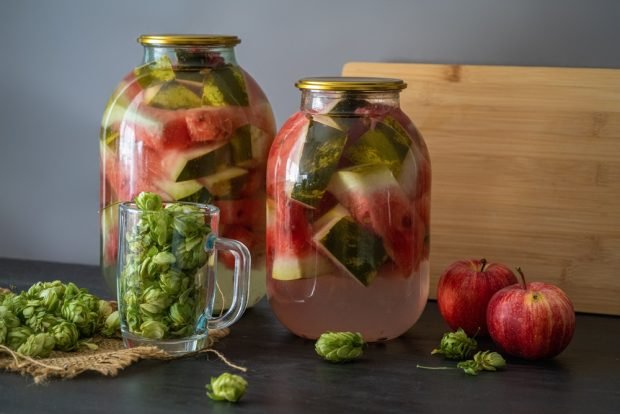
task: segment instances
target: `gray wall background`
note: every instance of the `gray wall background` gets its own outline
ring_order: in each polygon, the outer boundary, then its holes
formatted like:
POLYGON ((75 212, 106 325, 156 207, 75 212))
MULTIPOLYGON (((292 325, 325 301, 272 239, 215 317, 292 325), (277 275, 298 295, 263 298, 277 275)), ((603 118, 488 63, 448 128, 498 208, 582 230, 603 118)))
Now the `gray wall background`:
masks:
POLYGON ((259 81, 272 103, 279 125, 298 107, 299 95, 292 83, 302 76, 338 74, 345 62, 355 60, 410 62, 592 67, 620 67, 620 0, 323 0, 155 1, 151 0, 59 1, 4 0, 0 6, 0 172, 0 257, 7 257, 93 264, 98 263, 98 127, 107 98, 121 77, 141 60, 141 48, 134 40, 141 33, 218 33, 239 35, 243 41, 237 48, 238 61, 259 81))

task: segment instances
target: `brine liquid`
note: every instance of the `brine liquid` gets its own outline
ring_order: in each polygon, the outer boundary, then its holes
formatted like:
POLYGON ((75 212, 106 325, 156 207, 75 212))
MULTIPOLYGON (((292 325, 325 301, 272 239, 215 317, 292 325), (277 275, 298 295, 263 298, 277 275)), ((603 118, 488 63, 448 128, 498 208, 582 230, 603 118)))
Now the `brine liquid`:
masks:
POLYGON ((361 333, 365 340, 371 342, 391 339, 399 336, 409 329, 419 318, 427 302, 428 292, 429 267, 427 261, 421 264, 419 271, 406 279, 399 276, 380 275, 370 286, 366 287, 352 279, 348 275, 336 274, 292 281, 284 281, 270 280, 268 284, 268 295, 271 307, 279 320, 290 330, 297 335, 309 339, 316 339, 326 331, 349 331, 361 333))

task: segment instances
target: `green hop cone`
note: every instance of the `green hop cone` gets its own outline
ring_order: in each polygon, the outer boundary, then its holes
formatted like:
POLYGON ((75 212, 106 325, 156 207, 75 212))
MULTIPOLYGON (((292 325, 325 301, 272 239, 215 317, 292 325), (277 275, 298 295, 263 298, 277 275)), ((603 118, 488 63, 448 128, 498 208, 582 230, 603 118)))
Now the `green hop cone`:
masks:
POLYGON ((118 310, 113 312, 107 317, 101 330, 101 334, 105 336, 110 337, 115 336, 119 332, 120 328, 120 314, 118 310))
POLYGON ((77 298, 83 305, 87 307, 89 311, 99 313, 100 303, 100 299, 92 294, 84 292, 77 296, 77 298))
POLYGON ((142 219, 144 227, 150 232, 150 237, 160 246, 164 246, 169 243, 169 240, 172 236, 172 232, 170 227, 171 217, 166 211, 155 211, 147 214, 145 213, 142 219))
POLYGON ((2 319, 0 319, 0 345, 4 345, 6 342, 8 332, 8 328, 4 320, 2 319))
POLYGON ((138 305, 128 305, 125 315, 127 325, 130 331, 130 332, 138 334, 140 333, 140 326, 142 323, 142 319, 140 313, 140 309, 138 305))
POLYGON ((190 302, 181 303, 177 302, 170 307, 169 315, 174 327, 178 328, 186 326, 193 323, 194 315, 194 309, 190 302))
POLYGON ((47 312, 46 308, 42 304, 42 300, 37 298, 38 299, 28 299, 23 302, 23 307, 22 307, 19 315, 24 322, 31 318, 34 315, 42 312, 45 313, 47 312))
POLYGON ((465 360, 467 361, 462 361, 457 364, 457 368, 461 368, 466 374, 471 375, 478 375, 478 373, 482 370, 477 363, 473 360, 465 360))
POLYGON ((56 349, 63 351, 70 351, 76 349, 78 344, 79 334, 78 330, 74 323, 64 321, 59 323, 52 327, 49 333, 52 335, 55 341, 55 345, 56 349))
POLYGON ((143 322, 140 327, 141 335, 147 338, 154 339, 162 339, 165 337, 168 330, 168 326, 164 323, 156 320, 148 320, 143 322))
POLYGON ((78 296, 84 292, 85 290, 78 287, 78 286, 71 282, 70 282, 65 285, 64 298, 62 298, 66 301, 74 298, 78 296))
POLYGON ((473 359, 483 370, 490 371, 495 371, 499 368, 504 368, 506 365, 506 361, 499 353, 495 352, 487 351, 479 352, 474 355, 473 359))
POLYGON ((142 302, 140 305, 141 310, 149 314, 154 315, 162 313, 166 310, 169 305, 171 301, 171 297, 158 287, 156 286, 151 286, 145 290, 142 296, 142 302))
POLYGON ((360 333, 346 332, 326 332, 321 335, 315 344, 315 350, 317 354, 326 360, 332 362, 344 362, 354 360, 360 358, 363 352, 364 340, 360 333))
MULTIPOLYGON (((91 310, 88 301, 83 302, 79 296, 71 300, 64 302, 61 308, 61 313, 64 319, 74 323, 83 337, 90 337, 95 333, 98 325, 98 313, 91 310)), ((98 306, 98 302, 97 304, 94 306, 98 306)))
POLYGON ((99 321, 100 321, 102 325, 108 317, 110 315, 115 311, 114 306, 109 301, 103 300, 99 300, 98 309, 98 315, 99 321))
POLYGON ((237 402, 245 394, 248 384, 246 380, 240 376, 228 373, 224 373, 216 378, 212 377, 210 383, 206 385, 207 396, 213 400, 222 401, 237 402))
POLYGON ((495 371, 499 368, 504 368, 506 365, 506 361, 498 352, 485 351, 483 352, 477 352, 472 359, 458 363, 456 367, 463 369, 466 374, 475 375, 482 371, 495 371))
POLYGON ((5 324, 7 329, 18 327, 21 323, 18 317, 10 310, 9 306, 4 305, 0 305, 0 318, 5 324))
POLYGON ((17 350, 18 353, 32 357, 44 358, 49 356, 55 345, 55 341, 53 336, 49 333, 39 333, 28 336, 28 338, 17 350))
POLYGON ((29 337, 34 333, 30 327, 26 326, 20 326, 8 330, 6 337, 6 345, 13 350, 17 350, 22 344, 26 342, 29 337))
POLYGON ((142 192, 137 196, 135 197, 134 201, 136 205, 140 210, 147 211, 156 211, 162 209, 162 200, 160 196, 154 193, 146 192, 142 192))
POLYGON ((38 297, 41 301, 41 305, 46 308, 47 312, 52 313, 56 313, 59 311, 62 301, 64 290, 64 285, 62 289, 56 286, 50 286, 43 289, 39 292, 38 297))
POLYGON ((57 317, 53 313, 48 313, 43 309, 33 314, 26 320, 26 324, 33 329, 34 333, 48 332, 51 328, 63 320, 57 317))
POLYGON ((0 299, 0 306, 3 306, 8 310, 14 313, 15 313, 15 303, 17 300, 18 295, 12 292, 8 291, 1 294, 0 299))
POLYGON ((160 274, 160 282, 159 280, 160 289, 164 291, 167 295, 175 296, 181 291, 183 279, 183 273, 176 269, 170 269, 165 272, 160 274))
POLYGON ((463 360, 468 358, 473 354, 477 347, 477 343, 475 339, 469 338, 462 328, 458 328, 456 332, 449 332, 444 334, 441 340, 439 348, 432 351, 430 355, 440 354, 449 359, 458 360, 463 360))

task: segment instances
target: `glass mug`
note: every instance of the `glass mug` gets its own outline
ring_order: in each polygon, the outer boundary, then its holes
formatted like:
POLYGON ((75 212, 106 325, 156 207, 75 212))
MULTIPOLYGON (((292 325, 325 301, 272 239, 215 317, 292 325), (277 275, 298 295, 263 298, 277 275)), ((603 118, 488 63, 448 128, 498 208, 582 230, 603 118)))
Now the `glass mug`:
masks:
POLYGON ((145 345, 156 346, 170 353, 186 353, 200 350, 205 346, 209 330, 225 328, 236 322, 243 313, 248 302, 251 259, 250 252, 244 244, 236 240, 218 237, 220 212, 217 206, 187 202, 163 203, 158 209, 140 209, 135 203, 125 202, 120 204, 119 227, 119 256, 117 276, 117 291, 122 337, 126 347, 145 345), (214 316, 213 311, 216 293, 217 250, 225 251, 234 258, 233 295, 230 308, 221 316, 214 316))

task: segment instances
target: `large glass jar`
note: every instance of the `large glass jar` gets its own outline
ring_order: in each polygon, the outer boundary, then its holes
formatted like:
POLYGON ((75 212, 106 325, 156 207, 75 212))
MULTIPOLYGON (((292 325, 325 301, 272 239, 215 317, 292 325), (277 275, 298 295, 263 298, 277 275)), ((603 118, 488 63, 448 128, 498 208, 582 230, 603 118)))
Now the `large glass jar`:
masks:
MULTIPOLYGON (((166 201, 192 201, 216 204, 221 210, 220 235, 244 242, 252 252, 252 273, 249 306, 255 304, 265 294, 265 171, 268 152, 275 133, 274 117, 267 98, 254 79, 237 64, 234 48, 241 40, 235 36, 191 35, 143 35, 138 40, 144 47, 143 63, 126 75, 111 96, 104 113, 100 137, 101 181, 100 203, 101 215, 101 265, 106 283, 114 290, 117 255, 117 235, 118 203, 131 200, 143 190, 158 193, 166 201)), ((234 257, 220 257, 218 278, 220 282, 217 308, 229 305, 232 294, 232 270, 234 257)))
POLYGON ((267 296, 277 318, 292 332, 302 337, 314 339, 326 331, 359 331, 367 341, 387 340, 401 335, 417 321, 427 302, 429 283, 429 261, 430 161, 426 145, 413 124, 399 107, 399 92, 407 86, 402 80, 377 78, 336 78, 304 78, 295 84, 301 91, 301 110, 289 118, 277 135, 270 151, 267 172, 267 296))

